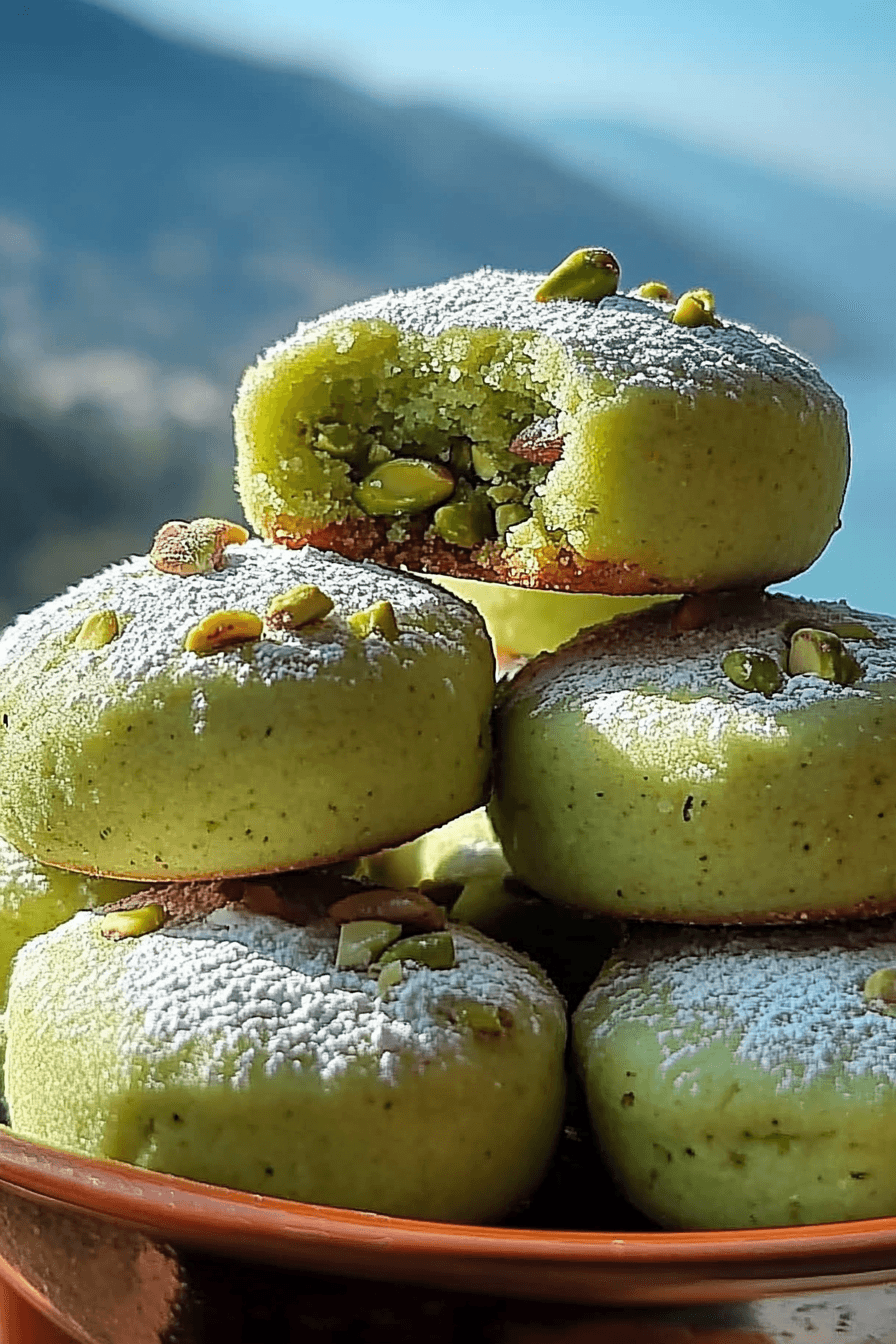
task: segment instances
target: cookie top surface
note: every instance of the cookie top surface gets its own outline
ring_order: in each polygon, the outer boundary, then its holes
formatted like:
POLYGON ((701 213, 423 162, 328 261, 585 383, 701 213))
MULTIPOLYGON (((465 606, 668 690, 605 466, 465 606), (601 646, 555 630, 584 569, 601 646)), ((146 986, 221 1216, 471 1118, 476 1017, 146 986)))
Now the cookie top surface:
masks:
POLYGON ((736 1061, 775 1075, 779 1092, 801 1087, 836 1073, 848 1078, 870 1077, 896 1085, 896 1019, 864 1000, 865 979, 874 971, 896 966, 896 932, 890 920, 865 924, 804 926, 791 930, 649 930, 635 932, 608 964, 577 1012, 586 1021, 599 1003, 601 1012, 590 1018, 589 1040, 597 1043, 628 1023, 656 1032, 663 1054, 662 1071, 686 1074, 688 1063, 708 1044, 727 1043, 736 1061))
POLYGON ((461 657, 471 641, 489 642, 480 618, 470 607, 422 579, 307 548, 293 552, 257 541, 226 547, 227 565, 219 571, 183 576, 160 572, 146 556, 135 556, 78 583, 62 595, 18 619, 0 635, 0 681, 57 642, 66 652, 42 670, 44 693, 64 687, 71 704, 89 693, 90 677, 101 672, 103 685, 127 700, 161 677, 201 685, 227 676, 236 682, 301 680, 340 670, 350 654, 354 671, 360 657, 374 678, 387 662, 438 650, 461 657), (335 603, 331 615, 294 630, 277 630, 227 653, 200 655, 184 650, 185 636, 205 618, 219 611, 251 611, 263 617, 270 600, 300 584, 316 585, 335 603), (401 636, 393 643, 381 638, 359 639, 345 622, 348 616, 384 600, 393 603, 401 636), (106 608, 116 611, 121 633, 100 649, 77 649, 71 642, 87 615, 106 608))
POLYGON ((665 605, 621 617, 586 630, 552 654, 543 655, 526 665, 507 685, 503 701, 509 709, 525 701, 530 713, 538 716, 556 710, 582 713, 590 724, 624 723, 627 709, 640 720, 649 715, 651 701, 660 714, 663 701, 702 702, 700 711, 721 728, 735 714, 773 728, 780 715, 820 703, 870 698, 896 679, 896 618, 857 611, 843 602, 817 602, 775 594, 758 594, 741 599, 732 594, 731 610, 722 610, 701 628, 676 632, 673 625, 677 605, 665 605), (781 665, 785 658, 789 633, 801 627, 827 630, 862 625, 875 637, 842 640, 862 667, 862 678, 845 686, 808 674, 783 677, 781 689, 769 696, 739 687, 726 675, 722 660, 731 650, 744 649, 768 654, 781 665))
MULTIPOLYGON (((710 386, 735 396, 747 377, 801 386, 810 402, 843 411, 841 401, 812 364, 771 335, 762 334, 744 324, 724 320, 719 327, 685 328, 671 322, 672 305, 620 294, 611 295, 598 303, 561 299, 536 303, 533 296, 545 276, 486 268, 428 287, 388 293, 340 308, 313 321, 301 323, 293 335, 270 348, 263 358, 275 357, 286 348, 314 342, 338 324, 384 322, 404 331, 433 339, 453 329, 485 329, 542 335, 563 348, 582 374, 601 376, 616 387, 641 387, 689 393, 710 386)), ((351 347, 350 335, 346 333, 346 351, 351 347)))
POLYGON ((535 1033, 545 1012, 563 1018, 562 1001, 541 971, 525 958, 463 926, 452 926, 456 965, 442 971, 405 963, 403 980, 384 998, 378 993, 376 972, 336 970, 337 930, 329 920, 300 926, 226 905, 201 918, 169 925, 157 932, 115 943, 103 938, 98 917, 85 912, 29 946, 17 967, 14 995, 50 995, 52 1012, 66 992, 54 989, 60 968, 69 986, 88 976, 98 1032, 116 1035, 119 1055, 125 1059, 168 1060, 191 1042, 200 1047, 203 1081, 248 1084, 262 1054, 268 1076, 290 1065, 312 1068, 324 1080, 335 1080, 357 1061, 375 1064, 380 1077, 391 1082, 403 1060, 428 1061, 461 1053, 464 1032, 447 1017, 452 1001, 473 999, 527 1017, 535 1033))

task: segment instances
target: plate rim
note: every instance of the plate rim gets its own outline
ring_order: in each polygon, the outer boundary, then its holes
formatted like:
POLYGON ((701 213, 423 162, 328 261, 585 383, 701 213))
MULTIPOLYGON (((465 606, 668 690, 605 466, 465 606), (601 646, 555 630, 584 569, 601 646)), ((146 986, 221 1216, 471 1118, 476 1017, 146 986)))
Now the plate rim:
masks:
POLYGON ((111 1160, 94 1158, 32 1142, 3 1128, 0 1132, 0 1185, 110 1220, 141 1227, 169 1239, 179 1234, 195 1241, 214 1213, 218 1234, 251 1235, 259 1250, 287 1239, 299 1245, 323 1239, 336 1250, 384 1251, 412 1256, 445 1254, 491 1260, 589 1265, 599 1268, 645 1267, 654 1264, 702 1269, 744 1268, 757 1262, 788 1264, 807 1261, 854 1260, 891 1253, 896 1268, 896 1217, 788 1227, 703 1231, 593 1231, 538 1229, 424 1221, 343 1208, 311 1204, 212 1185, 111 1160))

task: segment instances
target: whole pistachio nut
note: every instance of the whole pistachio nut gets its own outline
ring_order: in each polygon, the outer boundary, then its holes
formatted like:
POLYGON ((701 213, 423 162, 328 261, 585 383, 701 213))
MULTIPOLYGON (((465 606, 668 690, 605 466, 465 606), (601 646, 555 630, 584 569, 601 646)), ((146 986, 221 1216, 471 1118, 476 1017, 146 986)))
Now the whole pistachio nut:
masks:
POLYGON ((862 676, 862 667, 843 644, 837 635, 829 631, 810 628, 802 628, 793 633, 790 640, 787 669, 791 676, 803 674, 815 676, 840 685, 850 685, 862 676))
POLYGON ((722 668, 728 678, 741 689, 761 693, 768 698, 780 690, 783 684, 783 674, 776 660, 768 654, 748 649, 736 649, 728 652, 722 660, 722 668))
POLYGON ((382 600, 361 611, 350 614, 346 619, 348 626, 357 637, 365 639, 374 634, 379 634, 390 642, 397 640, 400 633, 393 605, 387 600, 382 600))
POLYGON ((435 970, 453 968, 456 963, 455 949, 451 932, 444 931, 414 935, 393 943, 386 950, 380 958, 382 966, 394 960, 411 961, 435 970))
POLYGON ((190 521, 174 521, 163 525, 156 534, 149 557, 152 564, 161 571, 183 576, 220 570, 227 564, 223 549, 229 544, 244 544, 250 535, 246 529, 227 520, 212 518, 200 518, 190 521))
POLYGON ((161 904, 151 903, 135 909, 112 911, 100 917, 100 931, 103 937, 112 940, 118 940, 141 936, 155 931, 163 926, 166 920, 166 912, 161 904))
POLYGON ((890 1004, 896 1004, 896 967, 888 967, 879 969, 868 976, 865 982, 863 992, 866 1002, 877 1000, 890 1004))
POLYGON ((693 289, 681 295, 671 316, 671 320, 677 325, 693 328, 704 326, 716 326, 721 325, 715 315, 715 300, 711 291, 704 289, 693 289))
POLYGON ((447 500, 454 493, 455 481, 450 471, 442 465, 419 458, 391 459, 375 468, 355 487, 354 500, 370 516, 413 515, 427 510, 447 500))
POLYGON ((331 598, 315 585, 298 585, 293 588, 272 598, 267 607, 264 622, 265 628, 276 630, 292 630, 321 619, 328 615, 333 609, 334 604, 331 598))
POLYGON ((336 969, 362 969, 367 967, 381 955, 401 934, 401 924, 380 920, 359 920, 341 926, 336 957, 336 969))
POLYGON ((104 647, 117 637, 120 632, 120 628, 116 612, 112 608, 92 613, 83 621, 76 634, 74 644, 77 649, 89 649, 94 650, 104 647))
POLYGON ((223 610, 210 614, 189 631, 184 644, 185 651, 201 655, 210 654, 229 649, 259 639, 263 631, 263 621, 253 612, 223 610))
POLYGON ((640 285, 634 292, 637 297, 675 303, 675 296, 669 287, 663 282, 652 280, 640 285))
POLYGON ((613 254, 605 248, 580 248, 565 258, 544 280, 534 295, 535 301, 542 302, 563 298, 596 302, 616 292, 620 274, 620 266, 613 254))

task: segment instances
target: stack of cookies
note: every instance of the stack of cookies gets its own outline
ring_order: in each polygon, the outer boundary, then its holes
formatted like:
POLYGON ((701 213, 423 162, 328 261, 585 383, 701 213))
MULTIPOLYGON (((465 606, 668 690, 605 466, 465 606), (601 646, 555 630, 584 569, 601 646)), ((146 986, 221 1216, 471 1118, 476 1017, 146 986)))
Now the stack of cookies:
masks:
MULTIPOLYGON (((592 622, 605 601, 653 606, 591 628, 498 684, 490 813, 514 881, 560 909, 626 921, 629 932, 577 1009, 576 1046, 599 1146, 628 1198, 661 1225, 699 1227, 803 1222, 893 1213, 896 1193, 882 1146, 896 1097, 896 943, 879 917, 896 905, 896 776, 887 761, 896 712, 896 620, 766 593, 813 562, 837 527, 850 461, 844 409, 814 368, 776 340, 719 317, 706 289, 675 297, 657 281, 620 295, 615 257, 589 247, 545 277, 485 270, 425 290, 385 295, 302 325, 245 374, 235 409, 239 491, 258 543, 207 520, 160 533, 154 553, 94 579, 13 627, 0 641, 4 776, 0 833, 41 862, 167 884, 31 942, 17 958, 8 1011, 7 1088, 15 1127, 54 1143, 256 1189, 430 1217, 494 1217, 528 1192, 543 1170, 560 1121, 562 1025, 557 996, 531 962, 455 927, 451 953, 422 950, 451 930, 402 919, 384 893, 349 896, 354 934, 337 936, 338 901, 308 913, 308 888, 251 875, 335 863, 397 843, 477 807, 485 790, 493 668, 480 618, 412 570, 454 583, 484 582, 504 621, 500 644, 522 654, 554 645, 575 601, 592 622), (281 924, 311 940, 313 990, 237 969, 234 943, 281 966, 288 961, 281 924), (251 1163, 234 1157, 233 1123, 277 1133, 276 1161, 253 1145, 251 1163), (458 1136, 440 1160, 423 1138, 438 1112, 458 1136), (58 1102, 58 1081, 77 1043, 80 1099, 58 1102), (505 619, 535 593, 546 635, 505 619), (38 1048, 56 1062, 52 1087, 40 1089, 26 1060, 38 1048), (395 1139, 421 1159, 399 1175, 381 1155, 395 1139), (97 1002, 72 986, 100 984, 110 1024, 91 1033, 97 1002), (139 936, 117 943, 102 922, 128 913, 139 936), (287 1187, 264 1182, 290 1165, 304 1174, 287 1187), (449 1197, 450 1186, 485 1188, 480 1202, 449 1197)), ((559 963, 568 914, 540 925, 545 962, 559 963)))
POLYGON ((19 620, 0 637, 3 784, 0 790, 0 829, 9 841, 6 888, 45 890, 43 904, 13 965, 5 1021, 5 1089, 11 1124, 18 1134, 75 1151, 273 1195, 418 1217, 479 1221, 499 1217, 532 1192, 550 1159, 563 1115, 566 1016, 561 999, 538 966, 467 927, 448 924, 443 907, 426 896, 378 890, 342 877, 343 861, 414 835, 481 803, 489 767, 494 668, 490 641, 476 611, 426 581, 308 549, 299 552, 263 543, 223 520, 205 519, 163 527, 150 554, 114 566, 19 620), (93 905, 58 926, 79 895, 93 905))

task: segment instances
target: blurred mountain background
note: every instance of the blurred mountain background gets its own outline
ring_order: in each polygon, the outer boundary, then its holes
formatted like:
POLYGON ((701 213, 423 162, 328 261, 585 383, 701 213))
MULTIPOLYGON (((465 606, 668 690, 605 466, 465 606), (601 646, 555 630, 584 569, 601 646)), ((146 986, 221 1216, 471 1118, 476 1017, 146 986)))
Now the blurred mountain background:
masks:
POLYGON ((678 290, 699 284, 714 289, 722 313, 774 331, 819 362, 850 407, 856 462, 843 531, 809 574, 788 587, 809 595, 844 596, 864 606, 895 609, 891 518, 896 472, 891 446, 896 408, 896 319, 888 293, 896 207, 622 120, 584 116, 507 116, 375 93, 319 69, 238 56, 155 30, 86 0, 12 0, 0 45, 0 302, 0 443, 6 488, 0 550, 0 622, 106 562, 147 547, 159 523, 198 512, 240 516, 232 488, 230 405, 242 367, 301 319, 376 291, 433 282, 483 264, 544 271, 584 242, 610 246, 621 260, 624 286, 659 277, 678 290))

